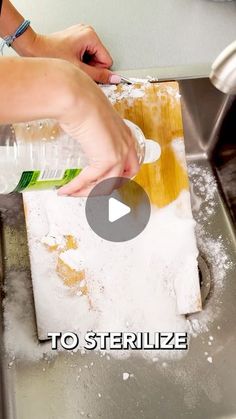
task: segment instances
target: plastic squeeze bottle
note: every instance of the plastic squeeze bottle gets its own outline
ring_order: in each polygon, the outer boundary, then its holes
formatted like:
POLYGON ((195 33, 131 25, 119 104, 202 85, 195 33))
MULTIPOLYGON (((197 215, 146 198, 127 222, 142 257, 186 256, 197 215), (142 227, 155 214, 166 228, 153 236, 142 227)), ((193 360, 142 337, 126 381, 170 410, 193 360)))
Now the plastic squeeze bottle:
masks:
MULTIPOLYGON (((33 190, 37 190, 58 188, 66 184, 79 174, 82 169, 86 166, 86 158, 80 147, 79 141, 72 138, 65 134, 56 122, 52 120, 43 120, 3 127, 0 128, 0 194, 7 194, 13 192, 24 192, 33 190)), ((124 120, 126 124, 130 127, 136 140, 136 150, 140 165, 144 163, 151 163, 159 159, 161 152, 159 144, 151 140, 146 140, 143 133, 139 127, 130 121, 124 120)))

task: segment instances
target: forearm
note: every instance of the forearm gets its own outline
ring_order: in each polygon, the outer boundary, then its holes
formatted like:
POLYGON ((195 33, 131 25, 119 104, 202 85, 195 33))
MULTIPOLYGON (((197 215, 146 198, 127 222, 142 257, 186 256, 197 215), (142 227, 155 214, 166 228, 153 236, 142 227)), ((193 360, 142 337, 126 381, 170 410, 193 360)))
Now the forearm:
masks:
MULTIPOLYGON (((4 37, 15 32, 15 31, 20 25, 24 20, 23 16, 16 10, 9 0, 3 0, 1 13, 0 18, 0 37, 4 37)), ((19 55, 31 56, 33 52, 33 44, 36 37, 36 34, 32 28, 33 27, 29 27, 19 38, 15 40, 12 46, 19 55)))
POLYGON ((27 121, 44 118, 53 118, 59 120, 67 111, 74 99, 75 95, 79 97, 80 93, 80 76, 82 85, 84 76, 78 69, 62 60, 52 59, 39 59, 11 57, 2 57, 0 61, 0 124, 27 121), (78 78, 76 85, 71 86, 70 80, 75 79, 74 71, 76 75, 76 83, 78 78))

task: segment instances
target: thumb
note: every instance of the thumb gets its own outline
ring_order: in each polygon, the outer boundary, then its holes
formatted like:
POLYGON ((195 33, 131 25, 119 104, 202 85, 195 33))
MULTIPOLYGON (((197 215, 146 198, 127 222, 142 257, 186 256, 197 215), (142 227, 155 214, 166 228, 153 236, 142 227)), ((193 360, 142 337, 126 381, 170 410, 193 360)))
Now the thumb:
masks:
POLYGON ((99 83, 106 84, 117 84, 121 82, 121 80, 120 76, 113 73, 109 70, 105 68, 97 67, 89 65, 84 63, 80 63, 80 69, 84 71, 88 75, 95 81, 99 83))

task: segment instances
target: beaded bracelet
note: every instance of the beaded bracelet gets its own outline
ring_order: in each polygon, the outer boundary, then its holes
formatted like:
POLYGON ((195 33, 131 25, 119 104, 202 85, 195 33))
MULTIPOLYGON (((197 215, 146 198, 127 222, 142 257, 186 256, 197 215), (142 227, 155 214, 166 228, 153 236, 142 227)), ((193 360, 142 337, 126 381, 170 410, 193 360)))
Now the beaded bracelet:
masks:
POLYGON ((24 21, 17 29, 12 35, 9 35, 3 38, 3 40, 0 45, 0 50, 2 56, 3 54, 3 50, 6 44, 9 47, 11 47, 14 41, 24 33, 30 25, 31 24, 30 20, 24 20, 24 21))

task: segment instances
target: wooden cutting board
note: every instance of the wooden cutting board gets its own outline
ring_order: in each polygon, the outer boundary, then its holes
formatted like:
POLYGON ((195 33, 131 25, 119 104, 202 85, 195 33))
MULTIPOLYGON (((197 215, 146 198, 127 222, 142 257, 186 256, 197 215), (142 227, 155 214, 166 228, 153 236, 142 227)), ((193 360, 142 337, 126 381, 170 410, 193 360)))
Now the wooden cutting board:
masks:
MULTIPOLYGON (((176 276, 173 280, 177 310, 181 314, 192 313, 201 310, 201 300, 197 261, 197 251, 191 209, 188 178, 184 150, 184 142, 179 89, 177 82, 153 83, 138 83, 132 86, 124 85, 105 87, 104 91, 116 109, 122 117, 132 121, 140 127, 144 133, 146 138, 158 141, 161 147, 161 157, 156 163, 143 165, 135 179, 145 190, 149 197, 153 211, 168 209, 174 204, 177 217, 183 221, 183 225, 191 224, 190 229, 192 253, 186 256, 191 262, 185 265, 190 273, 182 276, 180 271, 176 265, 176 276)), ((52 230, 57 230, 56 234, 66 235, 66 240, 63 251, 76 248, 76 231, 83 231, 81 244, 86 243, 86 238, 90 233, 89 228, 81 212, 73 228, 68 217, 68 235, 65 230, 57 232, 60 224, 60 217, 67 218, 65 206, 61 207, 59 201, 58 212, 54 217, 48 216, 45 201, 45 197, 42 192, 24 193, 24 199, 32 272, 32 276, 39 335, 39 339, 45 339, 49 330, 60 330, 60 316, 57 312, 56 303, 53 299, 55 295, 53 288, 62 285, 61 279, 62 275, 57 275, 59 254, 56 246, 42 250, 41 238, 52 230), (53 271, 52 289, 52 298, 45 292, 42 275, 50 276, 53 271), (44 267, 42 271, 42 263, 38 259, 38 255, 45 251, 44 267), (45 319, 45 300, 52 310, 45 319)), ((84 200, 69 198, 64 198, 69 206, 74 206, 79 212, 84 204, 84 200)), ((70 272, 64 271, 63 275, 69 278, 64 278, 63 286, 66 290, 68 297, 68 286, 73 285, 71 281, 70 272)), ((155 247, 155 241, 148 242, 143 239, 143 245, 145 249, 150 248, 150 253, 155 247)), ((135 196, 130 195, 125 197, 126 204, 134 205, 135 196)), ((107 244, 99 243, 97 256, 98 260, 107 244)), ((149 223, 155 229, 155 223, 152 214, 149 223)), ((82 291, 85 295, 90 294, 85 284, 82 291)), ((183 248, 188 249, 189 235, 183 248)), ((181 254, 182 264, 185 270, 184 259, 185 255, 181 254)), ((122 242, 119 246, 124 246, 124 252, 129 252, 122 242)), ((132 250, 134 254, 136 245, 134 240, 132 250)), ((160 240, 156 240, 157 246, 161 246, 160 240)), ((179 244, 175 237, 177 250, 179 244)), ((53 192, 48 192, 58 199, 53 192)), ((110 243, 111 252, 114 244, 110 243)), ((168 254, 168 244, 166 250, 168 254)), ((158 230, 156 234, 158 239, 158 230)))
MULTIPOLYGON (((127 98, 117 101, 114 106, 121 116, 136 123, 142 130, 146 138, 157 140, 161 147, 162 152, 159 161, 153 164, 143 165, 138 175, 135 180, 146 190, 152 203, 161 208, 175 200, 183 189, 188 189, 189 185, 186 167, 185 158, 180 159, 173 146, 172 141, 178 139, 184 143, 179 90, 177 82, 164 83, 152 83, 142 86, 138 84, 130 89, 139 89, 141 95, 143 89, 144 96, 131 100, 127 98)), ((121 90, 125 87, 120 86, 116 89, 121 90)))

